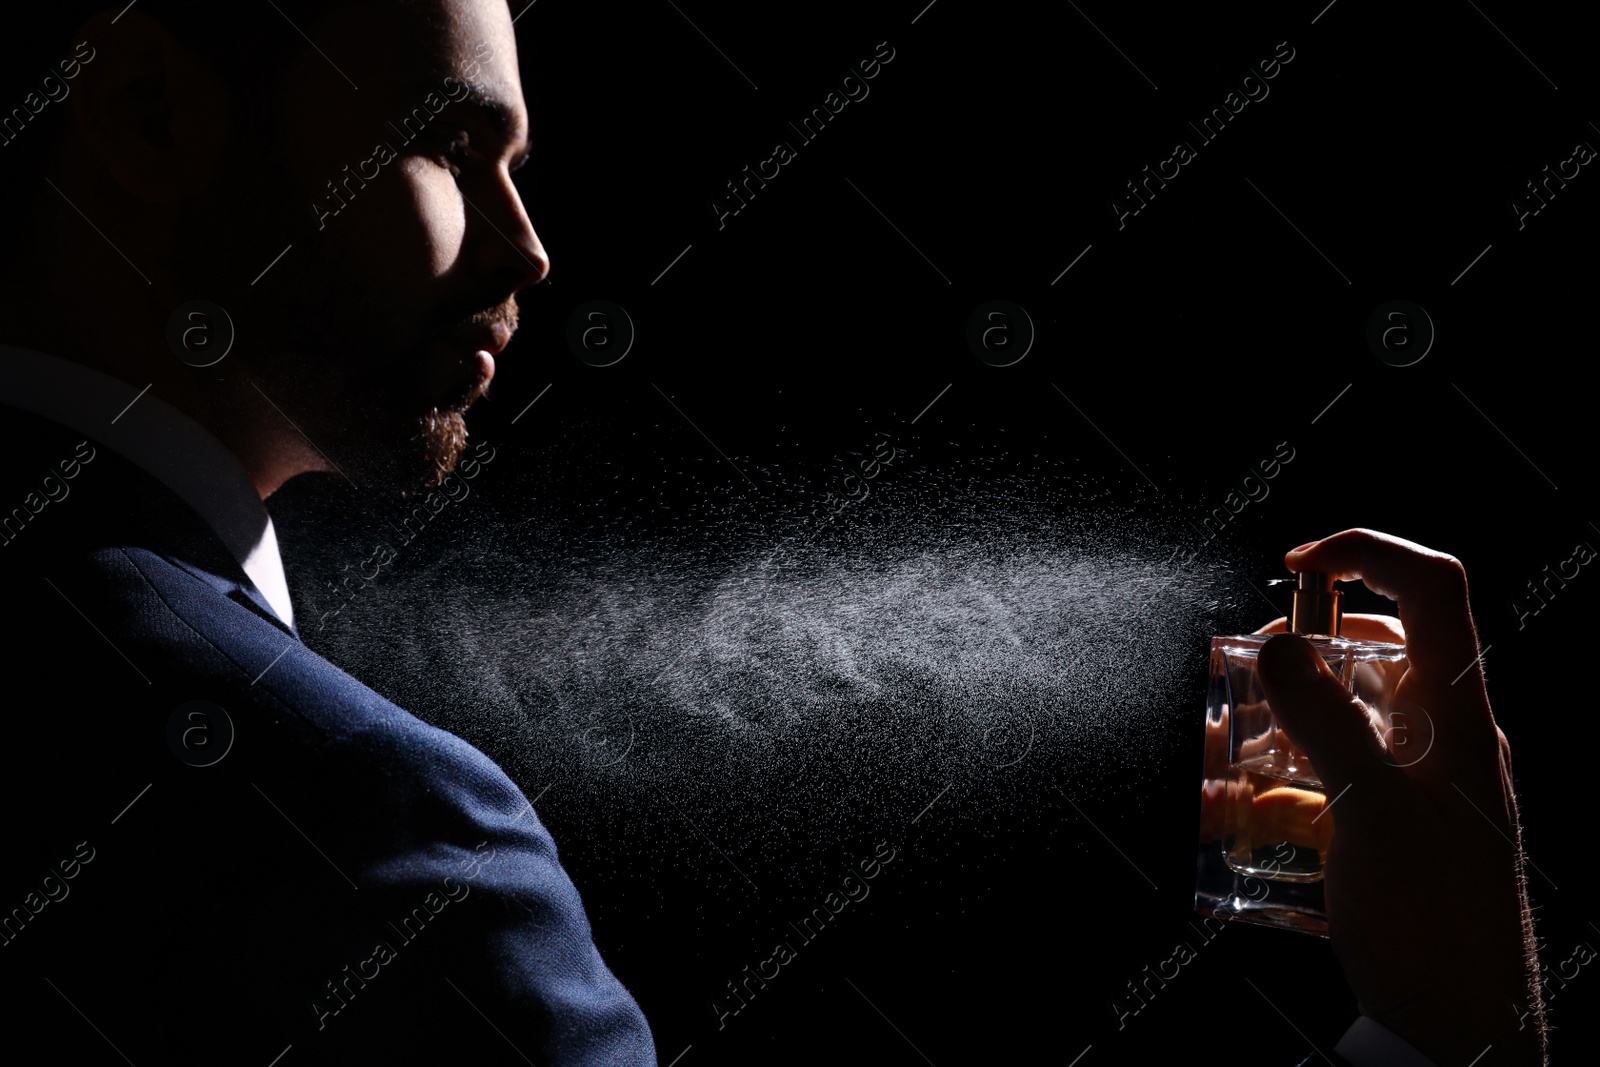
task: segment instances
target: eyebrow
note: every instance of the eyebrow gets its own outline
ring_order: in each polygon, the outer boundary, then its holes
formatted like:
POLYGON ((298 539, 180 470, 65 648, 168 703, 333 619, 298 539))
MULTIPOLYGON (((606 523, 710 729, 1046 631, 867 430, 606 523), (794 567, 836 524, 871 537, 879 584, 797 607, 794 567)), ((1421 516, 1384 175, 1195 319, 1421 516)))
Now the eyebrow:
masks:
MULTIPOLYGON (((442 77, 430 81, 414 83, 411 87, 420 93, 437 92, 447 101, 445 111, 467 107, 500 136, 508 141, 513 138, 516 125, 516 114, 512 106, 503 100, 490 94, 480 87, 452 74, 449 79, 466 90, 464 96, 457 90, 456 96, 441 88, 446 78, 442 77)), ((508 169, 513 174, 528 162, 532 153, 531 141, 525 137, 519 143, 512 146, 516 153, 508 169)))

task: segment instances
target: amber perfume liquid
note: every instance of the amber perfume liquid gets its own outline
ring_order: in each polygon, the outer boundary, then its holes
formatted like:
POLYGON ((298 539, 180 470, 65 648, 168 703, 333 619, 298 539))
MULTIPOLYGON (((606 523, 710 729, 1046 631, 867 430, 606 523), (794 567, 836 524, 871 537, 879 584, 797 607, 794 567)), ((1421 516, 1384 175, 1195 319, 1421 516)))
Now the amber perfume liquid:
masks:
POLYGON ((1331 843, 1330 820, 1326 818, 1327 794, 1313 773, 1282 764, 1276 753, 1244 760, 1234 768, 1239 790, 1234 835, 1224 844, 1226 865, 1238 873, 1291 881, 1313 882, 1321 878, 1327 845, 1331 843))
MULTIPOLYGON (((1327 924, 1322 885, 1326 857, 1333 838, 1332 798, 1310 762, 1274 718, 1257 672, 1257 655, 1271 635, 1238 635, 1212 639, 1206 716, 1201 825, 1196 899, 1197 909, 1208 914, 1327 935, 1327 924)), ((1392 713, 1392 694, 1406 663, 1403 645, 1313 636, 1308 638, 1334 674, 1384 720, 1392 713)))

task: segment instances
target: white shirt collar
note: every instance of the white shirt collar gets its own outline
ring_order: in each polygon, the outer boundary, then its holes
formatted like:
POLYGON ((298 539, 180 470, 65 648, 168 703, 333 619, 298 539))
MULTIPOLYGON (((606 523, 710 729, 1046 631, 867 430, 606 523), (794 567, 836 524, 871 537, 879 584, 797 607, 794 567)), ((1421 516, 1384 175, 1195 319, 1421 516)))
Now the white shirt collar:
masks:
POLYGON ((159 480, 198 514, 234 556, 281 621, 293 628, 293 609, 272 520, 243 465, 215 436, 182 412, 144 390, 86 366, 31 350, 0 344, 0 402, 47 418, 106 445, 159 480))

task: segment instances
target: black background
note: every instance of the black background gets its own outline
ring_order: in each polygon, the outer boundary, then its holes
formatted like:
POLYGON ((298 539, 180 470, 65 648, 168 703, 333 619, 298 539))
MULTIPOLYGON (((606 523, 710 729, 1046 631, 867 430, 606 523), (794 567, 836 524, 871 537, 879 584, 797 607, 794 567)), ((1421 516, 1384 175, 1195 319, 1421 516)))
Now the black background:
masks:
MULTIPOLYGON (((547 284, 521 294, 522 326, 471 429, 497 446, 497 517, 539 513, 575 542, 615 540, 640 527, 695 531, 806 511, 881 431, 908 448, 926 480, 975 453, 993 456, 996 476, 1105 483, 1104 506, 1145 516, 1178 544, 1279 441, 1293 441, 1298 458, 1212 549, 1265 578, 1287 548, 1354 525, 1382 529, 1458 556, 1467 567, 1495 713, 1513 745, 1544 962, 1555 965, 1594 940, 1585 776, 1595 733, 1587 674, 1588 570, 1521 626, 1511 599, 1582 541, 1600 545, 1592 499, 1589 307, 1597 180, 1587 166, 1519 230, 1511 199, 1581 140, 1600 144, 1584 39, 1568 12, 1451 4, 1414 11, 1366 2, 1168 8, 1016 4, 598 5, 539 0, 516 23, 536 153, 520 184, 554 267, 547 284), (710 201, 777 140, 883 40, 896 51, 869 88, 720 230, 710 201), (1109 202, 1179 139, 1284 40, 1295 57, 1198 157, 1120 229, 1109 202), (972 309, 997 297, 1026 307, 1038 334, 1026 359, 1003 369, 978 360, 964 340, 972 309), (592 298, 626 307, 639 335, 625 360, 604 369, 579 361, 564 341, 569 315, 592 298), (1419 364, 1391 367, 1365 343, 1368 314, 1394 298, 1426 308, 1438 338, 1419 364)), ((1111 1002, 1191 931, 1203 644, 1169 650, 1194 666, 1192 692, 1170 710, 1163 760, 1082 783, 1076 812, 1042 766, 981 791, 952 796, 913 826, 898 816, 858 839, 821 841, 791 827, 792 851, 779 862, 736 856, 765 894, 732 875, 719 848, 667 808, 563 811, 559 790, 538 807, 585 899, 603 955, 645 1008, 663 1065, 774 1060, 940 1064, 1041 1053, 1058 1062, 1289 1062, 1334 1043, 1357 1009, 1325 941, 1233 925, 1121 1028, 1111 1002), (898 849, 871 892, 720 1030, 711 1001, 880 839, 898 849), (665 867, 616 859, 639 834, 675 838, 682 863, 665 867)), ((272 500, 304 631, 339 563, 319 532, 359 508, 333 479, 305 478, 272 500)), ((1550 996, 1557 1063, 1594 1045, 1598 981, 1584 971, 1550 996)), ((362 679, 504 758, 445 695, 407 690, 400 669, 362 679)), ((436 532, 433 552, 474 535, 465 507, 436 532)), ((1273 614, 1259 599, 1222 632, 1251 629, 1273 614)), ((1451 892, 1451 871, 1417 869, 1415 877, 1451 892)))

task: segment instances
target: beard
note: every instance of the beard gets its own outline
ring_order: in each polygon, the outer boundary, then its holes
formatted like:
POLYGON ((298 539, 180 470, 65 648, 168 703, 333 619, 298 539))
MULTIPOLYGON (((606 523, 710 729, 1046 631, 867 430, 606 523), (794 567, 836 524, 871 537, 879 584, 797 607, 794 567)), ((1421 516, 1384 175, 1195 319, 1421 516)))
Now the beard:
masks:
POLYGON ((469 439, 465 414, 472 405, 487 394, 487 386, 476 384, 445 404, 424 408, 412 395, 385 400, 381 394, 370 393, 376 402, 355 407, 348 419, 324 420, 321 428, 328 441, 327 458, 358 485, 409 496, 435 489, 455 468, 465 452, 469 439))
MULTIPOLYGON (((335 470, 359 487, 408 495, 435 488, 453 471, 469 443, 465 412, 488 392, 486 384, 463 369, 461 384, 450 387, 444 396, 428 396, 426 385, 436 379, 428 360, 430 343, 374 342, 371 336, 351 336, 348 325, 341 329, 339 323, 381 321, 382 310, 362 294, 327 286, 311 287, 301 297, 278 304, 284 320, 261 345, 243 350, 237 372, 247 377, 253 389, 268 397, 299 433, 335 470)), ((307 278, 338 276, 312 268, 304 273, 307 278)))
POLYGON ((330 351, 299 344, 275 350, 270 358, 240 361, 253 389, 270 398, 310 446, 338 473, 359 488, 408 496, 436 488, 454 470, 470 439, 464 413, 488 392, 483 384, 474 384, 443 403, 430 405, 407 386, 420 376, 395 367, 414 363, 393 353, 360 352, 335 344, 330 351), (385 385, 375 384, 376 375, 360 373, 381 355, 385 385))
POLYGON ((436 341, 446 330, 466 324, 516 326, 517 305, 507 298, 485 312, 486 298, 469 296, 419 315, 413 301, 372 279, 367 266, 349 261, 350 239, 360 228, 356 219, 335 218, 319 234, 306 198, 285 197, 290 184, 280 158, 253 153, 235 164, 235 173, 254 175, 253 181, 228 183, 189 210, 174 250, 172 272, 187 294, 207 297, 226 307, 240 335, 230 355, 214 369, 223 376, 230 414, 252 423, 256 434, 306 445, 359 489, 411 495, 435 489, 458 464, 469 440, 464 412, 488 392, 471 359, 459 359, 454 369, 442 361, 436 341), (292 241, 293 249, 254 284, 263 262, 292 241))

